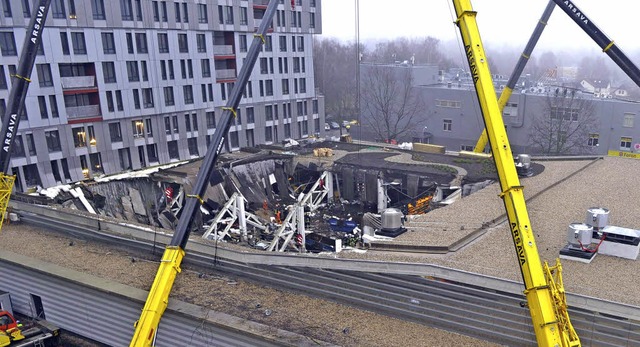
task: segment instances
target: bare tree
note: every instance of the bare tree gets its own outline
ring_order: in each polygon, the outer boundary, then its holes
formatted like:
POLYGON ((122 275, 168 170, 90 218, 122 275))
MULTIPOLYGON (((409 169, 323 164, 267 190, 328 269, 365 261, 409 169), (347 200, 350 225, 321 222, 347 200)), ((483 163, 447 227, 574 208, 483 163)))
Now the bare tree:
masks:
POLYGON ((599 122, 595 113, 595 105, 593 101, 584 98, 574 90, 569 90, 565 88, 558 88, 545 98, 545 104, 544 111, 535 118, 529 136, 530 142, 534 149, 543 154, 552 155, 582 154, 591 153, 592 148, 589 144, 589 138, 590 132, 595 132, 599 127, 599 122))
POLYGON ((361 87, 361 106, 364 123, 380 138, 384 140, 397 140, 407 135, 414 129, 422 129, 421 124, 427 119, 421 119, 420 115, 424 105, 413 86, 412 67, 381 65, 363 65, 361 87))

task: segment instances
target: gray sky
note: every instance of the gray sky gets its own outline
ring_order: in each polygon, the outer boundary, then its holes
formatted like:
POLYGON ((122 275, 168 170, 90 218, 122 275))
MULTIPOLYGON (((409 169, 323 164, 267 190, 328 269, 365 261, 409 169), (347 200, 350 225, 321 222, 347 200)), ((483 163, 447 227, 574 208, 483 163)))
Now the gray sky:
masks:
MULTIPOLYGON (((399 36, 416 37, 433 36, 445 42, 459 38, 458 29, 453 25, 454 11, 451 0, 360 0, 360 32, 361 40, 394 38, 399 36)), ((472 0, 473 9, 478 12, 477 20, 483 42, 494 47, 504 45, 523 49, 548 2, 544 0, 472 0)), ((640 1, 622 0, 574 0, 574 4, 580 8, 606 35, 625 51, 631 51, 640 48, 640 35, 633 18, 640 12, 640 1)), ((548 49, 568 49, 582 47, 599 48, 561 9, 556 7, 544 32, 538 43, 538 47, 548 49)), ((354 0, 322 0, 323 32, 322 37, 334 37, 348 41, 355 40, 355 9, 354 0)))

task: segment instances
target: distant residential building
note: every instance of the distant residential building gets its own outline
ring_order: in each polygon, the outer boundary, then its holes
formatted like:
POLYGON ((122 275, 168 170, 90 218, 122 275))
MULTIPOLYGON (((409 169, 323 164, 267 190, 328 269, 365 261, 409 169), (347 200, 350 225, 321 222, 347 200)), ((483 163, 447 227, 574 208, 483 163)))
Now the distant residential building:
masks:
MULTIPOLYGON (((43 48, 37 57, 26 102, 26 112, 20 124, 11 161, 13 173, 18 177, 16 189, 23 191, 35 186, 49 187, 61 183, 73 182, 100 175, 203 157, 217 126, 254 36, 267 7, 268 0, 237 1, 219 0, 212 1, 196 0, 165 1, 147 0, 53 0, 43 34, 43 48)), ((312 36, 322 32, 321 0, 280 1, 269 34, 252 74, 225 144, 226 150, 233 151, 245 146, 276 143, 288 138, 304 138, 324 131, 324 99, 315 90, 312 36)), ((0 110, 3 115, 10 87, 10 76, 15 73, 33 1, 5 0, 0 3, 4 10, 0 14, 0 110)))

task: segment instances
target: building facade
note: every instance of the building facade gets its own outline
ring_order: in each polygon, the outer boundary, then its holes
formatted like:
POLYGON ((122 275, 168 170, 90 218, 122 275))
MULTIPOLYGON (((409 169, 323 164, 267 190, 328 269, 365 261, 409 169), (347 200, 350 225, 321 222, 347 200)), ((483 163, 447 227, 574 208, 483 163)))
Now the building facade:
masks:
MULTIPOLYGON (((220 117, 268 4, 268 0, 52 0, 42 39, 43 44, 36 60, 26 101, 26 112, 22 117, 11 160, 13 173, 17 175, 16 190, 25 191, 36 186, 47 187, 93 177, 201 157, 205 154, 220 117)), ((279 0, 278 9, 238 109, 238 115, 226 139, 225 150, 234 151, 241 147, 277 143, 287 138, 304 138, 324 131, 324 99, 314 89, 312 40, 321 30, 321 0, 279 0)), ((34 4, 34 0, 2 0, 0 18, 0 111, 4 112, 11 82, 34 4)))

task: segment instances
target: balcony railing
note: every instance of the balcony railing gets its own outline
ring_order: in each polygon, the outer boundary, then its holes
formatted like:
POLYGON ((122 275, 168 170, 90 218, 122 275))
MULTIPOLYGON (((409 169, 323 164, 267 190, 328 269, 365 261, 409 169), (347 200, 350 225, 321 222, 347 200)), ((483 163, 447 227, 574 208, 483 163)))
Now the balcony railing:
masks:
POLYGON ((233 45, 214 45, 213 48, 214 55, 218 56, 221 55, 234 55, 233 49, 233 45))
POLYGON ((75 76, 73 77, 61 77, 61 81, 63 89, 80 89, 95 88, 95 76, 75 76))
POLYGON ((87 106, 67 107, 66 106, 66 110, 68 119, 83 118, 88 118, 93 117, 100 116, 100 105, 85 105, 87 106))
POLYGON ((235 79, 236 77, 236 71, 233 69, 224 69, 222 70, 216 70, 216 77, 218 80, 223 79, 235 79))
POLYGON ((269 2, 269 0, 255 0, 253 1, 254 5, 258 5, 267 6, 269 2))

